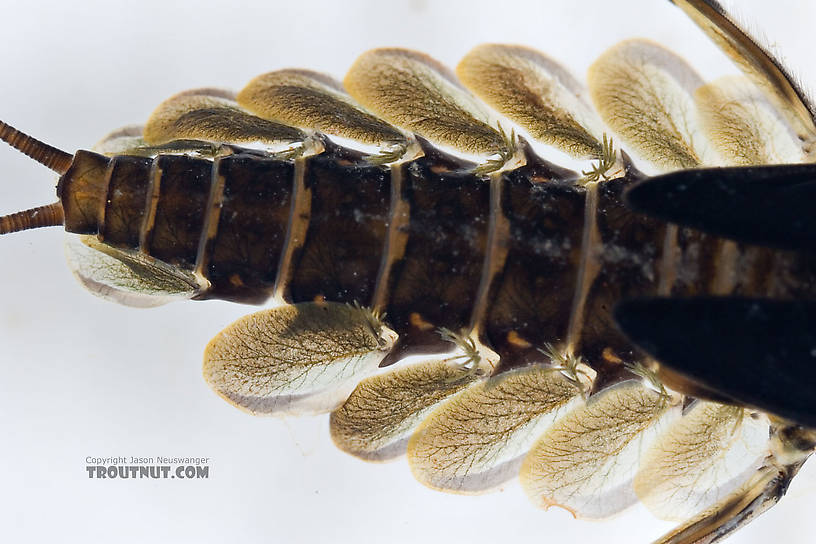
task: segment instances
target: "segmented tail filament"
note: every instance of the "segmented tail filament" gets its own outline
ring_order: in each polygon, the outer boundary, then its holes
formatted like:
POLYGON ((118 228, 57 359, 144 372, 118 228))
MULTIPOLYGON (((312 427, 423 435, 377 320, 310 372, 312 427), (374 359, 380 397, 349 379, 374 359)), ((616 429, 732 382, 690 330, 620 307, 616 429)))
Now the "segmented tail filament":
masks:
POLYGON ((72 161, 73 156, 63 151, 42 142, 24 133, 5 123, 0 120, 0 139, 29 157, 52 170, 60 174, 64 174, 68 169, 72 161))
MULTIPOLYGON (((62 176, 67 172, 73 160, 72 155, 38 140, 18 130, 4 122, 0 120, 0 139, 24 154, 62 176)), ((60 201, 50 204, 0 217, 0 235, 15 232, 37 228, 64 225, 64 212, 60 201)))
POLYGON ((43 227, 64 225, 64 215, 62 205, 58 202, 47 205, 42 206, 0 217, 0 235, 26 230, 43 227))

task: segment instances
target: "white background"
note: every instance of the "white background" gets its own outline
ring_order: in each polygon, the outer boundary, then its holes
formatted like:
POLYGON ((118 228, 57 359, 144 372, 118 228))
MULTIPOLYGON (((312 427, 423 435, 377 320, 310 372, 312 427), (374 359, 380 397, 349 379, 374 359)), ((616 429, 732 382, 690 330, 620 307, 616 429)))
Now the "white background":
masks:
MULTIPOLYGON (((63 263, 61 232, 56 227, 0 238, 0 496, 0 539, 9 542, 57 539, 67 542, 222 542, 239 538, 247 542, 486 542, 619 543, 648 542, 669 528, 640 508, 602 523, 574 521, 564 510, 539 511, 529 504, 516 483, 488 496, 462 497, 432 492, 414 481, 404 460, 385 465, 369 465, 337 451, 329 440, 326 417, 287 421, 252 418, 227 405, 208 389, 200 376, 201 352, 214 333, 253 308, 216 302, 178 303, 154 310, 134 310, 106 303, 82 291, 63 263), (89 481, 84 468, 86 455, 186 455, 212 457, 209 481, 89 481)), ((621 38, 648 36, 685 55, 707 79, 734 70, 691 23, 666 0, 474 1, 291 1, 281 2, 0 2, 3 21, 0 37, 0 118, 67 151, 88 147, 113 128, 144 120, 159 102, 177 91, 203 86, 240 87, 263 71, 292 66, 321 70, 340 77, 359 53, 376 46, 395 45, 423 50, 452 67, 474 45, 488 41, 526 44, 544 50, 582 76, 592 59, 621 38)), ((806 83, 816 81, 811 38, 816 8, 806 1, 741 0, 741 12, 777 44, 806 83)), ((780 505, 729 541, 738 544, 769 542, 811 543, 816 535, 814 470, 811 466, 780 505)), ((0 214, 54 201, 54 175, 5 147, 0 150, 0 214)))

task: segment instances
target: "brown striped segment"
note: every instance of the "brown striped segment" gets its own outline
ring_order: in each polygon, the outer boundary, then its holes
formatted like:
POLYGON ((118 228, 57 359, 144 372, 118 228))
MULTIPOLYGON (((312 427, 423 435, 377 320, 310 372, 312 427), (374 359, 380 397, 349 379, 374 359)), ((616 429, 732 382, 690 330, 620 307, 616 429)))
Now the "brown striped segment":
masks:
POLYGON ((304 185, 311 194, 311 215, 303 247, 292 264, 293 269, 289 286, 289 296, 293 302, 311 301, 317 298, 340 302, 356 302, 369 307, 373 298, 382 254, 386 243, 391 195, 390 171, 386 168, 372 166, 364 161, 362 153, 328 144, 325 152, 307 159, 304 185))
POLYGON ((504 187, 504 172, 490 174, 490 204, 487 249, 477 296, 472 312, 470 326, 475 336, 480 338, 484 342, 484 331, 489 308, 492 304, 491 293, 496 277, 504 270, 509 246, 510 226, 508 221, 502 210, 502 195, 504 187))
POLYGON ((487 319, 484 329, 486 339, 501 357, 501 369, 505 370, 524 363, 528 359, 541 360, 541 355, 535 350, 547 343, 562 344, 566 342, 568 326, 581 257, 581 248, 586 191, 583 187, 552 181, 532 181, 550 179, 548 172, 539 172, 540 166, 532 164, 505 174, 501 199, 501 212, 508 224, 507 254, 504 268, 494 278, 490 289, 487 319))
POLYGON ((430 353, 450 350, 450 343, 441 339, 437 330, 442 327, 457 331, 468 328, 477 295, 487 248, 490 201, 490 186, 485 180, 466 172, 469 165, 429 147, 425 156, 408 164, 402 198, 409 202, 411 212, 407 230, 408 238, 404 258, 394 264, 386 311, 390 325, 400 336, 397 346, 381 365, 387 365, 412 353, 430 353))
POLYGON ((103 176, 102 185, 105 189, 104 197, 98 199, 99 201, 97 210, 97 239, 101 242, 104 238, 103 234, 106 228, 106 223, 107 209, 109 201, 107 197, 111 189, 111 182, 114 172, 114 160, 110 159, 107 163, 103 176))
POLYGON ((410 204, 404 197, 403 186, 405 177, 407 176, 407 163, 399 163, 390 165, 390 173, 391 187, 386 239, 381 258, 374 295, 371 305, 377 312, 384 312, 388 302, 388 296, 393 285, 393 265, 403 259, 408 238, 408 226, 410 215, 410 204))
POLYGON ((225 178, 221 172, 221 161, 230 154, 218 155, 214 157, 211 172, 210 192, 207 203, 202 231, 197 250, 194 273, 202 285, 211 285, 207 277, 207 269, 209 265, 212 243, 218 233, 221 212, 223 204, 224 190, 226 183, 225 178))
POLYGON ((101 241, 114 247, 126 249, 137 249, 139 245, 139 236, 145 213, 145 205, 149 188, 152 160, 148 158, 131 156, 118 156, 111 159, 111 172, 107 195, 107 201, 104 219, 104 224, 100 230, 101 241))
POLYGON ((98 234, 100 222, 104 216, 109 177, 109 159, 96 153, 81 150, 76 153, 73 161, 68 169, 60 179, 57 189, 57 194, 61 201, 64 212, 66 231, 77 234, 98 234))
POLYGON ((262 157, 254 154, 237 154, 217 160, 217 179, 224 180, 216 231, 210 235, 204 251, 202 272, 211 283, 211 289, 201 298, 215 298, 250 303, 260 303, 271 297, 278 272, 279 262, 283 251, 292 203, 294 163, 262 157))
POLYGON ((630 181, 626 178, 618 178, 598 184, 598 198, 596 220, 599 238, 595 250, 599 269, 596 277, 591 281, 586 295, 583 319, 576 351, 598 370, 601 365, 617 366, 622 362, 636 362, 640 356, 632 345, 616 327, 612 314, 615 304, 625 298, 657 294, 661 281, 660 277, 667 225, 663 223, 632 212, 625 208, 621 200, 622 191, 630 181))
POLYGON ((210 194, 212 161, 194 158, 182 155, 165 155, 157 157, 156 161, 161 177, 153 227, 148 245, 150 255, 169 264, 190 270, 194 267, 210 194))
POLYGON ((158 203, 162 177, 162 171, 159 165, 159 155, 153 159, 150 170, 148 188, 144 208, 145 211, 139 233, 139 248, 142 253, 149 254, 150 250, 149 244, 152 237, 158 203))
POLYGON ((581 339, 586 308, 587 296, 592 285, 599 273, 600 263, 599 255, 602 250, 602 242, 597 221, 599 194, 599 183, 593 182, 586 185, 580 259, 576 275, 576 279, 571 308, 569 316, 566 340, 566 352, 574 354, 581 339))
POLYGON ((277 276, 273 292, 276 301, 291 301, 289 289, 294 272, 294 263, 298 262, 306 236, 311 216, 312 193, 311 188, 306 185, 306 173, 308 166, 309 157, 298 157, 294 162, 292 197, 284 245, 277 272, 277 276))

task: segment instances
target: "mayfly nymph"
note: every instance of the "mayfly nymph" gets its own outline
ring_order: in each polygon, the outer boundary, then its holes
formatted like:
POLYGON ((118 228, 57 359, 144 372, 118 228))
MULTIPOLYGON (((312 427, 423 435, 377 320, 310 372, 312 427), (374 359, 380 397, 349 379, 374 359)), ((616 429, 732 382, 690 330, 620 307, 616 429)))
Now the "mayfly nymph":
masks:
POLYGON ((69 155, 0 122, 1 139, 60 174, 56 203, 0 218, 0 234, 62 224, 69 233, 69 262, 83 285, 102 297, 133 306, 152 306, 176 299, 216 299, 277 306, 241 318, 214 338, 205 351, 204 377, 219 396, 253 415, 331 413, 331 436, 340 449, 366 460, 385 461, 406 455, 414 477, 431 488, 460 493, 487 493, 519 475, 525 492, 537 506, 558 505, 585 519, 607 518, 640 500, 657 516, 682 523, 659 543, 717 542, 777 502, 815 445, 813 412, 762 410, 672 372, 633 344, 615 323, 615 307, 626 300, 649 296, 682 299, 706 295, 794 301, 816 299, 816 260, 810 252, 741 242, 632 211, 624 201, 625 191, 647 178, 636 165, 667 172, 715 166, 741 167, 812 162, 815 130, 812 105, 779 65, 709 0, 676 1, 746 71, 746 76, 705 83, 684 60, 653 42, 631 39, 609 49, 590 68, 587 89, 552 58, 522 46, 489 44, 472 49, 453 72, 426 55, 397 47, 364 52, 341 83, 323 74, 296 68, 257 76, 238 93, 202 88, 175 95, 157 107, 144 126, 115 131, 91 150, 69 155), (576 172, 539 157, 533 145, 550 145, 591 165, 576 172))

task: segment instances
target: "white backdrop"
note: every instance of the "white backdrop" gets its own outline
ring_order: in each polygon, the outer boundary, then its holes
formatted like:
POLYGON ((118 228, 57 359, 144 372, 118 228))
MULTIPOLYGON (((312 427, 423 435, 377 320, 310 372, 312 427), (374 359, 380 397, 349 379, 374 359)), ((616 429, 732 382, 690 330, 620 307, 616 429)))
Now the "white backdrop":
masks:
MULTIPOLYGON (((218 330, 253 308, 225 303, 178 303, 154 310, 134 310, 107 303, 84 292, 64 266, 61 231, 46 229, 0 238, 0 501, 0 538, 7 542, 59 539, 68 542, 222 542, 238 537, 247 542, 487 542, 618 543, 647 542, 669 528, 639 507, 606 523, 579 522, 557 508, 544 513, 531 506, 516 483, 491 496, 463 497, 432 492, 414 481, 404 460, 385 465, 368 465, 336 450, 329 439, 326 416, 292 421, 252 418, 225 404, 205 386, 200 372, 202 348, 218 330), (210 456, 209 480, 89 480, 84 468, 86 456, 210 456)), ((666 0, 475 1, 385 0, 229 2, 47 2, 2 0, 0 118, 67 151, 89 146, 114 127, 143 121, 160 101, 178 91, 203 86, 241 87, 255 74, 290 66, 318 69, 340 77, 359 53, 376 46, 395 45, 423 50, 452 67, 474 45, 489 41, 527 44, 560 59, 581 77, 595 56, 623 37, 651 37, 686 56, 707 79, 735 71, 691 23, 666 0)), ((797 0, 740 0, 741 12, 779 46, 806 82, 816 82, 810 39, 816 6, 797 0)), ((768 542, 780 538, 792 544, 811 543, 816 535, 814 468, 810 466, 780 505, 730 541, 736 544, 768 542)), ((4 147, 0 151, 0 214, 54 201, 54 175, 4 147)))

